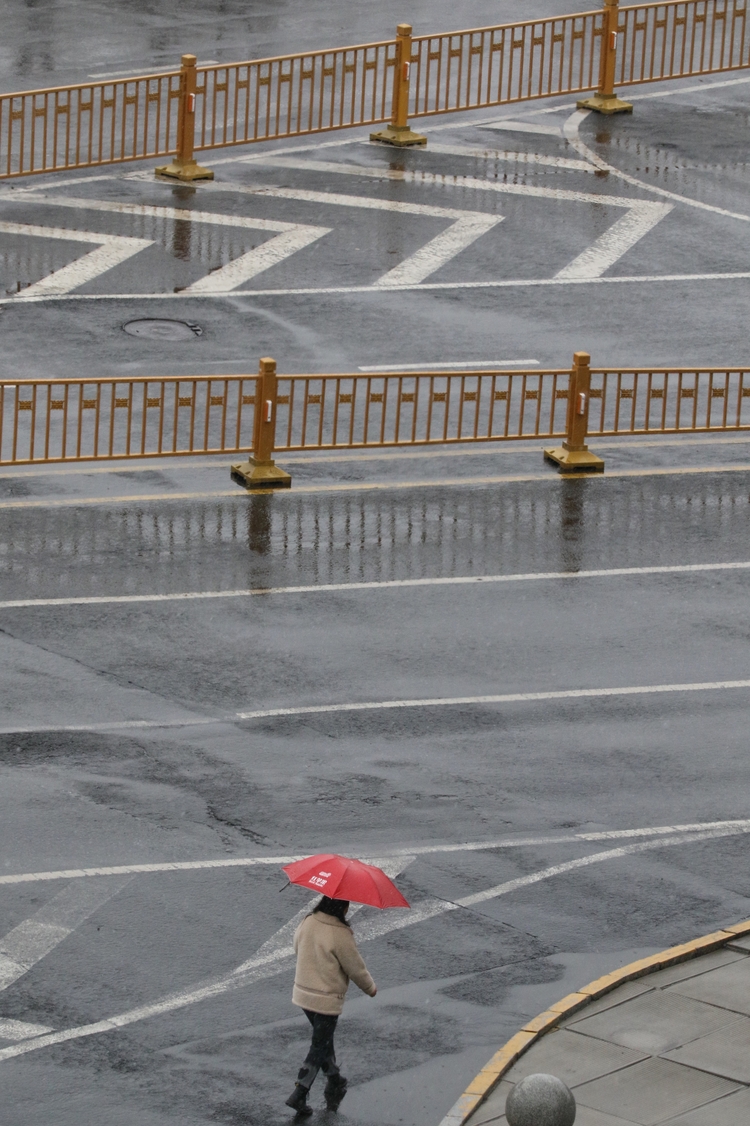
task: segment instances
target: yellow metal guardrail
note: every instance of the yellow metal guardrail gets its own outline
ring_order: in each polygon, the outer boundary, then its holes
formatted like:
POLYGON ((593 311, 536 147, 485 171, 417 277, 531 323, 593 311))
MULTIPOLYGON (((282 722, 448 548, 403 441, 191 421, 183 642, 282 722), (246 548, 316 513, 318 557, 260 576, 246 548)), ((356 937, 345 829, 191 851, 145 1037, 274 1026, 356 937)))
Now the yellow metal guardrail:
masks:
POLYGON ((553 95, 598 92, 582 104, 607 113, 631 108, 614 96, 615 88, 631 84, 735 70, 750 66, 750 34, 745 0, 680 0, 618 8, 618 0, 606 0, 600 10, 492 27, 413 37, 411 26, 402 23, 394 40, 224 65, 198 67, 194 55, 183 55, 181 68, 169 73, 0 95, 0 179, 164 156, 176 158, 160 172, 182 179, 208 178, 211 172, 196 165, 194 153, 258 141, 306 135, 355 126, 390 125, 376 137, 397 144, 424 144, 424 138, 410 132, 406 119, 504 105, 553 95))
POLYGON ((251 487, 289 484, 289 476, 274 465, 274 454, 292 451, 358 449, 541 439, 565 441, 544 453, 566 470, 603 468, 603 463, 586 449, 586 438, 622 435, 705 433, 750 430, 750 368, 591 368, 587 353, 576 353, 571 369, 445 373, 277 375, 273 359, 262 359, 258 376, 70 379, 35 381, 0 381, 0 465, 51 464, 114 459, 253 452, 249 462, 233 468, 235 479, 251 487))

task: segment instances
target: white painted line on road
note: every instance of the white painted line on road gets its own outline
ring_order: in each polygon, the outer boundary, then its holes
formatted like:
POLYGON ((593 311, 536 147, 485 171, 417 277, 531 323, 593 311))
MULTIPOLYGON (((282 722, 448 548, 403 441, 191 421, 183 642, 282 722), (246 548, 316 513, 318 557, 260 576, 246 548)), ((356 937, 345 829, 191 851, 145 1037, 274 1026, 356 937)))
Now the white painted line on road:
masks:
POLYGON ((212 272, 190 285, 183 291, 185 295, 202 295, 214 293, 223 293, 234 289, 320 239, 324 235, 330 233, 330 228, 298 225, 295 230, 280 233, 259 247, 249 251, 220 268, 212 272))
POLYGON ((718 681, 559 690, 491 695, 360 702, 256 710, 237 713, 237 719, 245 720, 305 715, 419 708, 539 702, 556 700, 615 697, 683 693, 702 691, 719 691, 750 688, 750 679, 718 681))
MULTIPOLYGON (((544 483, 554 488, 577 475, 552 473, 542 470, 536 473, 515 474, 400 480, 344 482, 295 486, 294 492, 278 497, 277 503, 296 498, 301 494, 324 494, 433 488, 459 488, 516 483, 544 483)), ((211 501, 232 499, 241 502, 244 494, 236 488, 223 490, 108 495, 95 497, 70 496, 29 500, 0 500, 0 509, 25 509, 87 507, 94 505, 115 505, 138 503, 162 503, 166 501, 211 501)), ((633 478, 741 473, 750 473, 750 464, 727 464, 716 466, 694 466, 652 467, 643 469, 607 470, 607 475, 592 475, 588 479, 603 484, 621 478, 633 478)), ((250 495, 268 494, 261 490, 249 490, 250 495)))
POLYGON ((594 569, 574 571, 540 572, 438 577, 303 585, 278 587, 124 595, 75 596, 41 599, 0 600, 0 609, 33 608, 84 605, 106 605, 257 597, 262 596, 361 591, 427 587, 444 587, 600 578, 609 578, 660 575, 681 575, 711 572, 742 571, 750 569, 750 561, 729 561, 729 562, 594 569))
MULTIPOLYGON (((33 202, 58 207, 106 212, 173 222, 178 221, 280 233, 259 247, 251 250, 186 287, 181 293, 187 295, 225 294, 329 233, 331 228, 176 208, 49 195, 45 196, 33 195, 33 202)), ((145 246, 153 245, 153 240, 128 240, 113 236, 97 236, 89 241, 107 239, 110 249, 104 247, 25 290, 13 300, 25 299, 41 294, 66 293, 76 286, 66 284, 68 272, 77 285, 106 271, 145 246), (118 242, 125 244, 129 241, 140 244, 128 254, 116 250, 118 242)), ((32 232, 50 237, 67 237, 84 241, 80 233, 60 229, 54 235, 51 228, 39 227, 32 232)), ((23 203, 24 192, 20 191, 12 198, 23 203)), ((0 233, 8 226, 21 226, 17 224, 0 225, 0 233)))
MULTIPOLYGON (((517 289, 552 286, 603 284, 643 284, 671 282, 688 283, 708 281, 750 280, 750 272, 743 272, 616 276, 605 276, 589 278, 565 278, 521 279, 455 282, 427 282, 394 286, 385 289, 378 284, 244 290, 204 294, 207 298, 252 297, 324 296, 343 294, 379 294, 397 292, 455 291, 477 289, 517 289)), ((179 300, 191 296, 183 291, 177 293, 145 293, 71 294, 43 296, 27 298, 30 304, 39 301, 76 301, 95 300, 118 301, 179 300)), ((22 294, 14 297, 0 298, 0 308, 7 302, 25 300, 22 294)))
POLYGON ((63 941, 83 922, 133 880, 133 874, 122 874, 73 884, 61 891, 32 916, 18 925, 0 940, 0 991, 4 990, 27 973, 29 969, 48 954, 63 941))
POLYGON ((441 268, 471 245, 478 239, 503 221, 503 216, 495 215, 472 215, 457 221, 426 244, 378 279, 375 286, 385 288, 418 284, 441 268))
POLYGON ((591 163, 585 160, 577 160, 569 158, 543 155, 524 151, 500 150, 460 145, 443 145, 430 142, 428 148, 418 150, 423 154, 435 153, 484 160, 494 160, 549 167, 565 170, 594 174, 597 170, 591 163))
POLYGON ((627 183, 654 194, 695 208, 750 223, 750 214, 735 212, 666 190, 636 178, 608 163, 591 150, 579 136, 579 126, 591 111, 582 111, 576 110, 566 121, 563 127, 566 138, 573 147, 600 170, 605 171, 627 183))
MULTIPOLYGON (((117 214, 168 221, 182 221, 201 224, 277 232, 298 230, 300 225, 284 221, 161 206, 53 195, 40 196, 34 193, 33 203, 57 207, 117 214)), ((12 199, 18 202, 25 202, 26 191, 21 189, 16 191, 12 199)), ((75 232, 61 234, 55 237, 76 237, 75 232)), ((324 231, 328 228, 311 228, 324 231)), ((47 228, 38 228, 46 233, 47 228)))
POLYGON ((0 1040, 6 1040, 19 1041, 24 1040, 53 1031, 53 1027, 15 1020, 8 1018, 0 1018, 0 1040))
MULTIPOLYGON (((664 847, 673 847, 750 832, 750 826, 744 825, 705 831, 688 836, 679 835, 630 844, 552 866, 454 901, 427 898, 406 911, 388 911, 368 920, 361 926, 356 927, 356 936, 360 942, 368 941, 455 910, 471 908, 519 889, 591 865, 619 859, 664 847)), ((93 1023, 42 1036, 0 1049, 0 1061, 20 1056, 45 1047, 119 1029, 145 1019, 170 1013, 285 972, 294 966, 292 945, 280 946, 275 945, 263 956, 259 952, 232 972, 191 989, 171 994, 159 1000, 93 1023)))
POLYGON ((95 249, 34 283, 9 300, 67 295, 71 290, 92 280, 153 244, 153 240, 93 232, 0 221, 0 234, 19 235, 91 244, 95 244, 95 249))
MULTIPOLYGON (((180 72, 173 67, 163 70, 157 70, 149 69, 147 64, 146 69, 133 69, 121 70, 90 74, 87 77, 91 79, 101 79, 127 77, 131 76, 140 77, 150 77, 156 75, 174 74, 178 76, 180 72)), ((218 60, 201 60, 200 67, 219 65, 218 60)))
POLYGON ((643 203, 633 206, 631 210, 619 219, 586 249, 555 275, 557 279, 570 279, 597 278, 613 265, 664 218, 673 208, 673 204, 655 204, 643 203))
POLYGON ((443 363, 400 364, 359 366, 358 370, 365 373, 382 373, 408 371, 431 372, 462 370, 494 369, 500 367, 512 367, 520 365, 536 366, 540 361, 533 359, 515 359, 517 360, 459 362, 443 363))
POLYGON ((554 136, 560 140, 562 137, 562 131, 560 127, 528 121, 498 120, 495 121, 482 123, 481 127, 497 130, 518 132, 522 133, 554 136))
MULTIPOLYGON (((414 845, 384 851, 383 858, 409 858, 425 855, 531 847, 622 839, 671 835, 676 833, 687 834, 726 829, 750 829, 750 819, 734 819, 721 821, 663 825, 617 830, 571 833, 560 835, 517 836, 469 842, 414 845)), ((187 861, 174 861, 17 873, 0 875, 0 886, 63 880, 87 879, 92 877, 165 873, 239 867, 272 866, 280 867, 304 858, 308 853, 274 856, 246 857, 187 861)), ((377 858, 362 858, 369 862, 380 864, 377 858)))

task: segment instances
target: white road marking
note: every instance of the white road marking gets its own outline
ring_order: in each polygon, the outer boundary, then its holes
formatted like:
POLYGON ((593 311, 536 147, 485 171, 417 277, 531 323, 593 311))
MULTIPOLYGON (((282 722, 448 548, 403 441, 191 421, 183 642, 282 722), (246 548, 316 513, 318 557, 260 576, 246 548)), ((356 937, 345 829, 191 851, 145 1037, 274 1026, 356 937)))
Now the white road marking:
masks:
MULTIPOLYGON (((460 908, 469 909, 476 905, 576 869, 665 847, 676 846, 750 832, 749 826, 704 831, 690 836, 678 835, 626 845, 555 865, 454 901, 426 898, 407 912, 386 911, 355 929, 358 940, 364 942, 460 908)), ((294 960, 290 947, 280 946, 262 956, 258 953, 229 974, 192 989, 172 994, 159 1000, 97 1022, 34 1038, 0 1050, 0 1061, 20 1056, 41 1048, 122 1028, 142 1020, 168 1013, 282 973, 291 968, 294 960)))
MULTIPOLYGON (((445 145, 431 143, 427 149, 414 150, 415 155, 443 154, 459 156, 463 158, 518 163, 530 166, 541 166, 593 174, 598 169, 588 161, 554 156, 548 156, 523 151, 461 145, 445 145)), ((364 165, 347 162, 325 162, 280 155, 271 152, 256 156, 256 162, 269 166, 329 174, 333 171, 339 174, 388 180, 403 181, 408 175, 407 170, 381 165, 364 165)), ((432 173, 449 182, 453 180, 453 173, 432 173)), ((559 130, 555 129, 555 133, 560 136, 559 130)))
POLYGON ((489 149, 473 146, 436 144, 431 142, 426 149, 414 150, 424 154, 436 153, 485 160, 498 160, 530 165, 537 165, 592 174, 596 173, 596 168, 586 160, 577 160, 569 158, 545 155, 523 151, 489 149))
MULTIPOLYGON (((727 829, 750 830, 750 819, 733 819, 729 820, 643 827, 629 829, 571 833, 560 835, 517 836, 469 842, 410 846, 388 850, 378 858, 364 858, 367 862, 376 863, 391 875, 397 875, 384 867, 391 858, 410 860, 422 855, 506 849, 622 839, 696 833, 727 829)), ((0 876, 0 885, 15 885, 33 882, 85 879, 101 876, 132 875, 238 867, 273 866, 280 867, 304 858, 308 853, 277 856, 222 858, 207 860, 121 865, 7 874, 0 876)))
POLYGON ((554 276, 558 279, 587 279, 599 277, 615 263, 662 220, 673 208, 673 204, 645 204, 636 205, 609 228, 591 245, 554 276))
POLYGON ((0 940, 0 991, 4 990, 27 973, 29 969, 48 954, 79 926, 132 880, 133 874, 122 874, 73 884, 63 889, 31 917, 23 921, 0 940))
MULTIPOLYGON (((145 69, 131 69, 89 74, 87 77, 91 79, 101 79, 127 77, 131 76, 142 77, 146 77, 157 76, 167 74, 175 74, 179 75, 179 71, 173 67, 167 69, 159 70, 145 69)), ((201 67, 206 66, 219 65, 218 60, 203 60, 199 63, 201 67)))
POLYGON ((576 150, 598 168, 609 173, 621 180, 653 194, 699 209, 746 222, 750 222, 750 214, 733 212, 726 209, 684 196, 650 184, 628 174, 605 161, 590 149, 579 136, 579 126, 591 111, 582 111, 576 110, 566 121, 563 127, 565 137, 576 150))
POLYGON ((503 221, 503 217, 495 215, 472 215, 458 220, 392 269, 378 279, 375 286, 386 288, 397 286, 418 284, 444 266, 478 239, 503 221))
POLYGON ((149 594, 86 596, 72 596, 42 599, 21 599, 0 601, 0 609, 27 608, 60 606, 145 603, 314 593, 349 592, 364 590, 381 590, 440 586, 445 587, 490 584, 624 577, 733 571, 744 571, 750 569, 750 561, 731 561, 727 562, 597 569, 575 571, 539 572, 439 577, 302 585, 297 586, 208 591, 179 592, 164 594, 149 594))
POLYGON ((560 127, 527 121, 499 120, 483 123, 481 127, 497 130, 554 136, 558 139, 562 137, 562 131, 560 127))
POLYGON ((0 1018, 0 1040, 10 1040, 17 1041, 24 1040, 50 1032, 54 1030, 49 1026, 19 1021, 8 1018, 0 1018))
MULTIPOLYGON (((608 275, 590 278, 567 278, 521 279, 457 282, 427 282, 394 286, 386 290, 376 284, 288 288, 277 288, 231 291, 224 294, 205 294, 207 298, 240 297, 280 297, 310 295, 318 296, 360 293, 380 294, 393 291, 456 291, 474 289, 517 289, 552 286, 603 284, 642 284, 672 282, 683 283, 746 280, 750 279, 750 271, 720 273, 676 274, 617 276, 608 275)), ((73 294, 30 297, 29 303, 48 300, 61 301, 105 300, 109 301, 180 300, 185 297, 185 292, 173 293, 147 293, 73 294)), ((0 307, 7 301, 25 300, 21 295, 13 298, 0 298, 0 307)))
POLYGON ((382 373, 408 371, 428 372, 439 371, 493 369, 501 367, 512 367, 520 365, 534 366, 539 364, 539 360, 531 359, 516 359, 516 360, 437 363, 401 364, 360 366, 358 370, 365 373, 382 373))
POLYGON ((259 247, 248 252, 190 285, 183 292, 187 295, 218 293, 224 293, 234 289, 316 241, 324 235, 330 232, 330 228, 306 226, 299 225, 296 230, 281 233, 259 247))
MULTIPOLYGON (((461 175, 456 176, 411 170, 391 170, 376 166, 366 167, 338 162, 311 161, 268 157, 268 163, 331 174, 349 174, 385 179, 394 179, 422 186, 458 187, 571 202, 606 204, 629 208, 628 213, 556 275, 556 280, 577 280, 597 278, 615 263, 671 210, 671 205, 660 205, 630 198, 504 182, 461 175)), ((461 240, 457 224, 410 259, 378 281, 377 286, 389 286, 418 284, 468 244, 461 240), (434 255, 439 265, 429 267, 434 255), (451 253, 449 248, 455 243, 458 248, 451 253), (444 243, 446 256, 441 258, 444 243)), ((465 220, 468 241, 473 241, 484 232, 480 229, 471 238, 469 221, 465 220)), ((289 189, 269 189, 273 192, 287 193, 289 189)), ((587 168, 596 172, 595 164, 587 164, 587 168)))
POLYGON ((750 679, 719 681, 560 690, 492 695, 361 702, 256 710, 236 713, 239 720, 282 717, 288 716, 400 709, 536 702, 556 700, 615 697, 683 693, 703 691, 719 691, 750 688, 750 679))
MULTIPOLYGON (((167 207, 51 195, 42 196, 34 194, 34 202, 51 206, 128 215, 165 221, 186 221, 192 223, 275 232, 280 232, 261 246, 244 254, 180 291, 185 295, 227 293, 329 233, 331 228, 325 227, 167 207)), ((42 282, 25 290, 20 295, 21 299, 39 294, 64 293, 69 289, 51 287, 68 271, 80 271, 85 262, 91 262, 90 270, 95 269, 94 259, 97 254, 102 255, 104 248, 45 279, 48 287, 40 289, 42 282)), ((83 241, 78 232, 51 234, 52 228, 37 227, 34 232, 49 237, 69 237, 83 241)), ((111 264, 105 264, 102 256, 101 265, 92 276, 97 276, 119 263, 110 250, 111 264)), ((140 244, 137 249, 153 244, 153 240, 128 240, 140 244)), ((12 198, 19 202, 24 202, 24 191, 19 191, 12 198)), ((105 237, 116 245, 118 236, 97 236, 100 241, 105 237)), ((0 224, 0 233, 6 225, 0 224)))
POLYGON ((152 240, 93 232, 0 221, 0 233, 92 244, 97 245, 95 249, 29 286, 11 300, 64 295, 79 286, 91 281, 115 266, 120 264, 147 247, 153 245, 152 240))
POLYGON ((651 91, 640 94, 627 94, 628 101, 644 100, 704 91, 744 84, 750 82, 750 78, 746 77, 707 83, 701 83, 685 87, 670 88, 665 90, 651 91))

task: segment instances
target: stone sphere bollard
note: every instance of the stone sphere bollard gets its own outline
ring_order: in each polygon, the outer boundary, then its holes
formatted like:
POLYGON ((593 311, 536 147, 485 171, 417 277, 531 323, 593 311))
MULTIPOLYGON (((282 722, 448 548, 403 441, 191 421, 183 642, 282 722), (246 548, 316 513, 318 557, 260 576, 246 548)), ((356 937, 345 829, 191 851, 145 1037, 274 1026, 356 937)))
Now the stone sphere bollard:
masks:
POLYGON ((576 1105, 574 1096, 564 1082, 555 1076, 547 1074, 532 1074, 519 1081, 507 1096, 505 1112, 509 1126, 573 1126, 576 1115, 576 1105))

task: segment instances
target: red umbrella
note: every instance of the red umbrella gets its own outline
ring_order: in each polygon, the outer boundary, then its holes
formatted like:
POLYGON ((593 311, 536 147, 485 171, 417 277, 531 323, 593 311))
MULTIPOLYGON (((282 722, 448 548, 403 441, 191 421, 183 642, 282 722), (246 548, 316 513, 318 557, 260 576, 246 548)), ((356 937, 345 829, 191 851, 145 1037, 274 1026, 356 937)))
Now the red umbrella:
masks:
POLYGON ((333 854, 319 854, 290 864, 283 868, 291 883, 312 889, 327 896, 382 908, 393 907, 409 907, 408 903, 390 879, 381 869, 358 860, 333 854))

